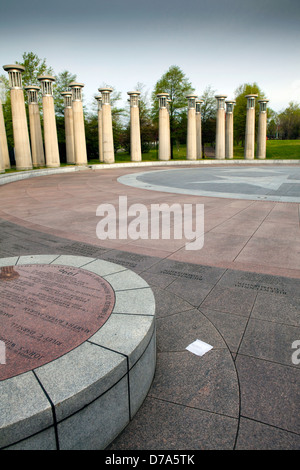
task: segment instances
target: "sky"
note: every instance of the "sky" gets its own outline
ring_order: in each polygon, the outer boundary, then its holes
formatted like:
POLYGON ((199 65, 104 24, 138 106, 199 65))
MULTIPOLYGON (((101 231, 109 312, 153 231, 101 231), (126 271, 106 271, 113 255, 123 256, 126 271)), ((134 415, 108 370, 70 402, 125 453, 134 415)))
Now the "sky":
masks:
POLYGON ((198 96, 209 86, 218 94, 225 94, 229 99, 234 98, 234 92, 242 84, 256 82, 269 100, 269 107, 278 112, 286 108, 291 100, 300 103, 300 0, 294 0, 83 0, 53 0, 46 2, 39 0, 0 0, 0 66, 22 61, 23 52, 33 52, 46 61, 56 74, 66 70, 77 75, 77 81, 84 83, 84 104, 89 108, 99 87, 108 84, 121 94, 120 106, 127 102, 127 92, 135 89, 140 82, 150 97, 156 83, 171 65, 177 65, 191 82, 198 96))

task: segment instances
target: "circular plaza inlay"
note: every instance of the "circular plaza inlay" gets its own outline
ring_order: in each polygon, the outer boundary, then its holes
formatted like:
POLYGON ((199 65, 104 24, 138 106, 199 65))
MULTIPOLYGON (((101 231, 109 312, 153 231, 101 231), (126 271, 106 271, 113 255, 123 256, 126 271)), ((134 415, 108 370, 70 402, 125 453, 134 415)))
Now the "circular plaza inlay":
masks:
POLYGON ((222 168, 210 167, 186 168, 166 170, 158 170, 124 175, 119 177, 118 181, 123 184, 143 189, 180 194, 199 196, 255 200, 289 202, 300 202, 300 169, 298 165, 282 166, 274 164, 268 167, 259 166, 246 167, 234 166, 222 168))
POLYGON ((110 284, 100 276, 88 271, 70 266, 42 264, 7 266, 0 268, 0 340, 5 343, 6 351, 6 366, 0 368, 0 381, 10 378, 41 366, 56 359, 69 352, 84 342, 100 329, 109 317, 114 307, 115 301, 115 293, 110 284))

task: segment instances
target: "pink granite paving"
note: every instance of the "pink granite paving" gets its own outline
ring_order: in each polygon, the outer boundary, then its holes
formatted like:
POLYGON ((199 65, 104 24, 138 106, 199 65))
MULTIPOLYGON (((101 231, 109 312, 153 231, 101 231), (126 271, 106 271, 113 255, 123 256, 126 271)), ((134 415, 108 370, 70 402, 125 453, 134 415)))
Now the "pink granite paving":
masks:
MULTIPOLYGON (((94 170, 32 178, 1 186, 1 206, 0 217, 23 226, 72 240, 130 252, 198 264, 300 278, 299 203, 290 203, 229 199, 214 197, 192 196, 153 191, 126 186, 118 182, 117 178, 122 175, 141 171, 141 168, 122 168, 118 169, 94 170), (205 209, 205 226, 204 247, 197 251, 187 251, 185 247, 186 240, 150 240, 98 240, 96 233, 96 226, 100 219, 96 214, 97 205, 108 203, 118 207, 119 195, 128 197, 128 205, 139 203, 146 205, 149 211, 151 204, 202 203, 205 209)), ((156 167, 151 167, 148 171, 153 171, 156 167)))
POLYGON ((6 353, 7 367, 0 368, 0 381, 23 373, 50 362, 72 350, 92 336, 105 322, 113 310, 115 295, 111 285, 104 279, 95 274, 73 267, 66 268, 58 265, 29 265, 25 266, 12 266, 0 268, 0 292, 1 298, 5 305, 6 319, 1 325, 1 333, 8 344, 6 353), (38 307, 35 306, 38 298, 38 307))

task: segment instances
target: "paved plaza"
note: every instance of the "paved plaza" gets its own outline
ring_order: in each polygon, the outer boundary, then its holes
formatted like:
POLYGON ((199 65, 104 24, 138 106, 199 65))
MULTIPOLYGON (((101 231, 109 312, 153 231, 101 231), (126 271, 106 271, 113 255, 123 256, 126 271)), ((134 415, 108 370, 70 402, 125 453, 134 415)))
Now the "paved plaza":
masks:
POLYGON ((89 256, 119 264, 139 274, 152 288, 156 303, 157 366, 155 376, 147 397, 131 422, 109 447, 110 450, 284 449, 300 449, 300 421, 299 417, 300 389, 299 365, 293 358, 293 343, 300 338, 300 240, 299 233, 300 167, 296 164, 287 166, 223 166, 171 169, 167 167, 141 167, 94 169, 29 178, 1 186, 0 235, 0 257, 48 254, 89 256), (98 205, 106 203, 118 206, 120 197, 126 195, 129 205, 140 203, 150 209, 151 204, 204 204, 204 247, 200 250, 186 250, 184 239, 115 239, 99 240, 95 231, 100 218, 96 214, 98 205), (203 356, 197 356, 185 348, 198 338, 214 347, 203 356))

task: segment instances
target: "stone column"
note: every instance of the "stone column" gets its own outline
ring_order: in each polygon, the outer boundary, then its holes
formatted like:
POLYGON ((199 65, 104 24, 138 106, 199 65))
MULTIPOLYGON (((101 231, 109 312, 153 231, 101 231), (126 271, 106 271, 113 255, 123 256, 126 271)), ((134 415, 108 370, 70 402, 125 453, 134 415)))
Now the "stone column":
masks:
POLYGON ((104 161, 103 156, 103 134, 102 111, 102 97, 103 96, 99 95, 95 97, 98 103, 98 136, 99 156, 99 161, 102 162, 104 161))
POLYGON ((258 100, 260 106, 259 115, 258 128, 257 151, 257 158, 260 159, 265 159, 266 157, 266 149, 267 127, 267 104, 269 100, 263 99, 262 100, 258 100))
POLYGON ((246 127, 245 138, 244 159, 254 159, 255 145, 255 98, 259 95, 255 94, 249 94, 251 95, 246 95, 247 101, 246 127))
POLYGON ((215 97, 217 100, 217 107, 216 130, 216 136, 215 157, 217 159, 225 159, 225 103, 226 95, 216 95, 215 97))
POLYGON ((84 84, 76 82, 72 82, 68 85, 72 90, 72 105, 73 117, 74 137, 74 141, 75 161, 76 165, 87 165, 87 154, 85 133, 84 118, 82 100, 82 89, 84 86, 84 84))
POLYGON ((34 167, 43 166, 45 165, 45 161, 43 141, 42 135, 40 115, 40 111, 38 101, 38 92, 41 88, 35 85, 25 86, 25 90, 27 90, 28 100, 29 123, 30 125, 30 136, 31 144, 32 162, 34 167))
POLYGON ((227 100, 226 102, 225 100, 226 106, 226 111, 225 132, 225 158, 228 159, 233 159, 233 136, 234 138, 233 131, 233 112, 235 101, 235 100, 229 101, 231 100, 227 100))
POLYGON ((170 125, 169 114, 167 104, 168 93, 158 93, 157 96, 159 100, 159 160, 170 160, 171 155, 170 140, 170 125))
POLYGON ((197 159, 201 159, 202 157, 202 123, 201 110, 201 106, 204 101, 202 100, 196 100, 196 139, 197 155, 197 159))
POLYGON ((171 146, 171 136, 170 131, 171 133, 170 124, 170 119, 171 105, 172 101, 169 97, 169 95, 168 94, 167 103, 167 128, 169 136, 168 138, 169 144, 169 150, 170 158, 172 157, 171 146))
POLYGON ((55 114, 53 94, 53 83, 55 80, 55 78, 49 75, 45 75, 37 77, 41 84, 43 107, 44 129, 44 136, 45 152, 46 166, 52 168, 60 166, 59 150, 58 145, 57 132, 55 114))
MULTIPOLYGON (((2 103, 0 97, 0 139, 1 153, 4 164, 4 168, 6 169, 10 169, 11 165, 10 166, 10 161, 8 148, 6 132, 4 119, 2 103)), ((0 86, 2 82, 0 78, 0 86)))
POLYGON ((4 173, 5 171, 5 166, 4 159, 2 151, 2 147, 0 144, 0 173, 4 173))
POLYGON ((112 88, 105 87, 107 88, 99 88, 98 91, 100 91, 102 96, 102 127, 103 149, 103 159, 104 163, 114 163, 115 160, 114 153, 113 130, 112 125, 112 118, 110 100, 110 93, 112 92, 112 88))
POLYGON ((196 120, 196 100, 197 96, 192 94, 185 97, 188 99, 187 126, 187 160, 197 160, 197 153, 196 120))
POLYGON ((16 166, 18 170, 32 169, 32 164, 30 144, 27 121, 24 96, 22 86, 22 74, 26 68, 17 64, 12 65, 7 65, 3 66, 4 70, 8 72, 9 76, 9 80, 11 97, 12 123, 13 123, 14 150, 16 166))
POLYGON ((140 92, 136 91, 132 91, 127 93, 130 97, 130 141, 131 157, 131 161, 135 161, 138 162, 142 160, 141 151, 141 138, 140 129, 139 106, 139 98, 140 92))
POLYGON ((65 130, 66 152, 66 160, 67 164, 75 165, 74 133, 73 113, 72 104, 72 92, 70 91, 60 92, 64 99, 64 110, 65 130))

